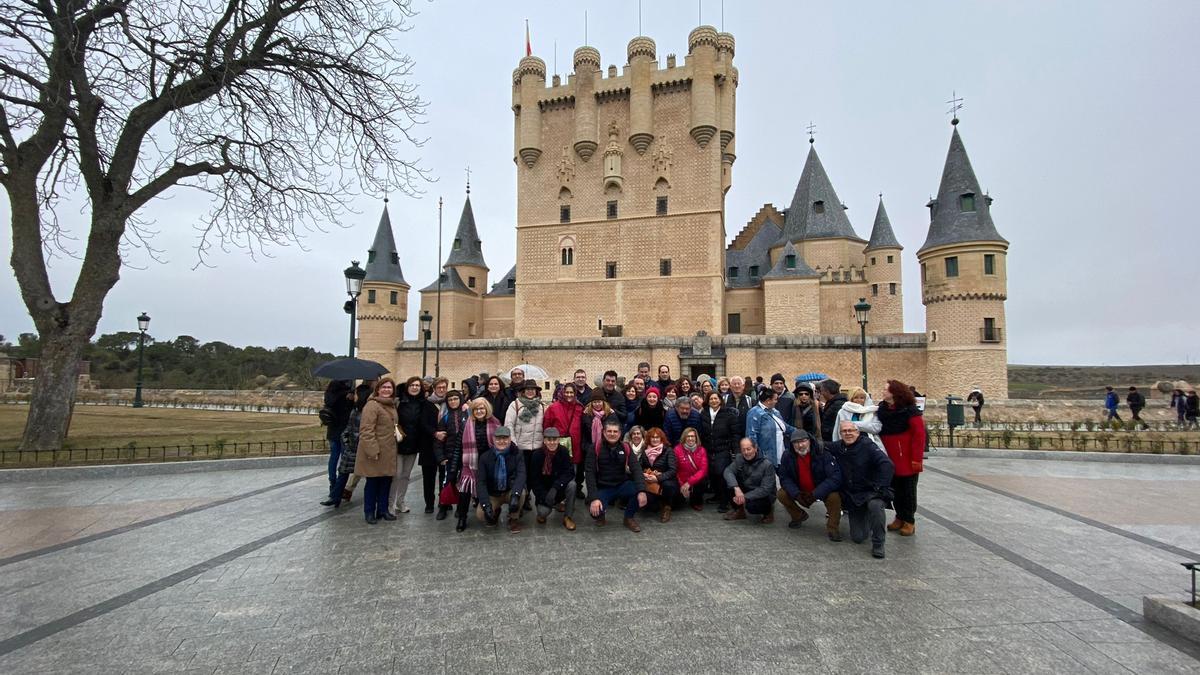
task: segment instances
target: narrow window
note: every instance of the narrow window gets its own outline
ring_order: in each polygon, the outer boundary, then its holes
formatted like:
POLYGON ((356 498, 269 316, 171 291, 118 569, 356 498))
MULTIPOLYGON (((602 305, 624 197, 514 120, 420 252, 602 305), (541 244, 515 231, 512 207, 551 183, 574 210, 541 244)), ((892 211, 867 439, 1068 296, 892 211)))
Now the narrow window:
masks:
POLYGON ((569 205, 560 205, 560 223, 569 223, 571 220, 571 210, 569 205))
POLYGON ((515 279, 510 277, 507 281, 507 287, 510 291, 511 290, 515 289, 515 279))
POLYGON ((845 283, 851 281, 852 271, 848 270, 844 271, 843 270, 842 279, 845 283))
POLYGON ((476 336, 476 324, 473 322, 468 322, 468 332, 470 336, 476 336))
POLYGON ((727 319, 727 332, 731 334, 737 334, 741 332, 741 326, 740 324, 741 320, 740 313, 729 313, 727 319))
POLYGON ((376 301, 376 291, 373 289, 368 290, 367 296, 367 300, 369 304, 374 304, 376 301))
POLYGON ((667 215, 668 211, 668 197, 664 195, 656 197, 656 216, 662 216, 667 215))
POLYGON ((995 275, 995 254, 984 254, 984 275, 995 275))
POLYGON ((390 291, 390 305, 398 305, 398 291, 390 291))
POLYGON ((618 216, 618 202, 615 200, 611 200, 607 202, 607 219, 616 219, 618 216))
POLYGON ((468 276, 468 287, 471 288, 475 288, 476 286, 476 277, 472 276, 468 276))
POLYGON ((813 212, 817 214, 823 214, 825 211, 825 205, 823 201, 819 200, 813 203, 813 212))
POLYGON ((945 258, 945 276, 948 278, 957 277, 959 273, 958 262, 958 258, 955 256, 945 258))
POLYGON ((563 247, 561 250, 561 265, 566 266, 573 265, 573 247, 563 247))
POLYGON ((758 278, 760 276, 759 271, 760 269, 758 265, 752 265, 749 269, 749 274, 752 279, 758 278))
POLYGON ((392 264, 397 265, 399 264, 398 255, 397 253, 393 252, 391 255, 391 260, 392 264))
POLYGON ((453 242, 453 250, 460 250, 462 247, 462 240, 459 238, 455 238, 453 242))
POLYGON ((871 257, 870 260, 870 264, 871 266, 875 266, 876 264, 876 259, 875 257, 871 257))
POLYGON ((894 257, 893 255, 889 255, 886 258, 886 262, 891 265, 894 261, 894 257))
POLYGON ((610 261, 606 263, 606 279, 612 279, 616 278, 617 274, 617 262, 610 261))
POLYGON ((896 295, 897 291, 897 284, 893 282, 894 283, 889 283, 889 294, 892 295, 896 295))
POLYGON ((372 264, 375 260, 376 253, 372 250, 373 251, 368 251, 368 257, 367 262, 372 264))
POLYGON ((796 254, 788 254, 785 258, 785 265, 787 269, 796 269, 796 254))
POLYGON ((927 279, 927 268, 925 263, 921 263, 921 277, 923 284, 927 279))
POLYGON ((737 266, 732 266, 728 268, 728 273, 727 275, 729 279, 734 279, 738 278, 739 270, 737 266))
POLYGON ((878 296, 878 284, 872 284, 872 296, 878 296))
POLYGON ((1000 340, 999 330, 995 324, 995 318, 984 318, 984 325, 982 331, 982 342, 999 342, 1000 340))
POLYGON ((660 276, 671 276, 672 270, 671 259, 660 259, 660 276))
POLYGON ((972 193, 967 193, 960 196, 960 210, 964 212, 972 212, 976 210, 975 205, 975 195, 972 193))

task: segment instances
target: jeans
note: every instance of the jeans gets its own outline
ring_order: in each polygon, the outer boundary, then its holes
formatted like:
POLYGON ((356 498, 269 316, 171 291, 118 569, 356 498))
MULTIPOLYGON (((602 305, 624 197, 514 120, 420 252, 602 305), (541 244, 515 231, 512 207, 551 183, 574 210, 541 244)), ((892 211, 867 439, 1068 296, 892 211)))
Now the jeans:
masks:
POLYGON ((328 438, 329 448, 329 456, 327 468, 329 482, 331 486, 337 481, 337 467, 344 448, 341 437, 340 430, 335 437, 328 438))
POLYGON ((558 494, 557 490, 552 487, 547 491, 544 502, 539 502, 536 507, 537 515, 543 518, 547 517, 557 503, 562 502, 565 504, 564 516, 573 518, 575 505, 576 491, 576 485, 574 481, 570 481, 566 486, 562 494, 558 494))
POLYGON ((388 511, 394 515, 402 508, 414 466, 417 462, 419 455, 414 453, 408 455, 402 454, 397 456, 397 471, 395 475, 395 479, 391 484, 388 499, 388 511))
POLYGON ((919 474, 914 474, 910 476, 893 476, 892 487, 895 494, 893 501, 897 519, 909 523, 915 523, 914 517, 917 506, 917 486, 919 474))
POLYGON ((878 498, 872 498, 865 504, 858 506, 851 505, 847 510, 850 522, 850 535, 853 543, 861 543, 866 540, 869 534, 873 546, 879 548, 883 547, 885 539, 885 508, 883 500, 878 498))
POLYGON ((377 518, 388 512, 388 500, 389 490, 393 481, 393 477, 389 476, 369 477, 365 479, 366 484, 364 490, 364 511, 367 519, 377 518))
POLYGON ((335 482, 331 484, 329 492, 329 499, 333 501, 337 506, 342 500, 342 496, 351 475, 348 473, 338 473, 335 482))
POLYGON ((601 517, 605 515, 608 507, 618 498, 624 498, 626 502, 624 517, 630 519, 635 517, 639 508, 637 496, 638 492, 632 480, 627 480, 616 486, 598 488, 598 494, 594 496, 588 495, 588 500, 597 499, 602 502, 601 517))
POLYGON ((1113 409, 1108 409, 1106 421, 1110 421, 1116 419, 1114 420, 1120 421, 1121 419, 1117 411, 1114 407, 1113 409))

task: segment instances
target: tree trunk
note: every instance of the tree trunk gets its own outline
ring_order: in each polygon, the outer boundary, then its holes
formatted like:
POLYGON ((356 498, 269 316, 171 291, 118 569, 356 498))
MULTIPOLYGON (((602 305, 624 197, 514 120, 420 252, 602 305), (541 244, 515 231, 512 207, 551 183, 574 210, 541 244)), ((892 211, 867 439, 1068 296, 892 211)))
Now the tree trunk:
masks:
POLYGON ((87 337, 68 334, 57 335, 42 333, 42 349, 31 398, 28 416, 20 448, 24 450, 60 450, 65 440, 78 382, 78 368, 87 337))

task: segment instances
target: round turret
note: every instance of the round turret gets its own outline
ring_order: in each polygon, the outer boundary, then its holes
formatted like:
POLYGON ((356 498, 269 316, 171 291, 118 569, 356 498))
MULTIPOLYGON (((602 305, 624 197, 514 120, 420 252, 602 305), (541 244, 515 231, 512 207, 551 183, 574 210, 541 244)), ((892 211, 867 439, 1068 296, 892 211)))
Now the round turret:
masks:
POLYGON ((545 62, 541 58, 534 56, 527 56, 521 59, 515 72, 514 86, 518 87, 517 96, 520 106, 518 122, 518 154, 526 166, 532 168, 541 154, 541 127, 540 110, 538 106, 538 97, 545 88, 546 72, 545 62))
POLYGON ((628 43, 627 52, 627 57, 631 63, 637 56, 643 56, 653 60, 656 58, 656 47, 655 42, 651 38, 644 36, 639 36, 634 38, 628 43))
POLYGON ((596 48, 589 46, 583 46, 576 49, 573 56, 573 66, 575 71, 578 72, 588 67, 592 70, 598 70, 601 66, 600 52, 596 48))
POLYGON ((716 45, 719 52, 726 53, 731 57, 734 55, 735 41, 734 36, 730 33, 722 32, 717 34, 717 40, 716 45))
POLYGON ((718 45, 719 33, 713 26, 703 25, 692 30, 688 38, 689 54, 693 52, 698 46, 707 45, 716 48, 718 45))

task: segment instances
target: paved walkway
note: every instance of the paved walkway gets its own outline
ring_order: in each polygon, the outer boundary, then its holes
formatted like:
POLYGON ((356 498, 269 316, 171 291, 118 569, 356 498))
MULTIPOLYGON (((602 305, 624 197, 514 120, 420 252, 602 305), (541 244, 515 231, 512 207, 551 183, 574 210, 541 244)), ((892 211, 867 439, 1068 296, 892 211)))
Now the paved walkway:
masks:
POLYGON ((646 517, 640 536, 613 525, 598 531, 581 512, 579 532, 567 533, 556 522, 515 535, 473 524, 465 534, 416 510, 394 523, 363 524, 357 494, 352 508, 333 511, 317 506, 326 482, 320 466, 0 485, 0 672, 237 672, 709 672, 739 670, 773 673, 908 671, 1006 673, 1053 672, 1200 672, 1200 649, 1141 621, 1141 595, 1180 592, 1186 583, 1180 560, 1200 558, 1200 467, 941 458, 930 459, 920 484, 921 508, 915 538, 889 537, 886 561, 871 560, 867 546, 829 542, 812 522, 801 529, 722 522, 715 512, 682 513, 667 526, 646 517))

